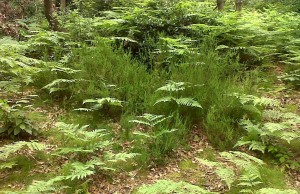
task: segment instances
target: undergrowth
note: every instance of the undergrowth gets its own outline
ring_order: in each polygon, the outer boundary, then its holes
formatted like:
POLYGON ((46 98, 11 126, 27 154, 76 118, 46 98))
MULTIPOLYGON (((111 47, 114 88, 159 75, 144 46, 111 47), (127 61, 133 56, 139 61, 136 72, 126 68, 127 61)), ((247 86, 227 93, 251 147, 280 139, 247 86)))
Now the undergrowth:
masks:
MULTIPOLYGON (((271 171, 260 158, 269 159, 282 168, 296 173, 299 168, 299 115, 277 101, 267 97, 263 90, 265 80, 273 75, 262 75, 269 69, 283 66, 283 73, 276 78, 287 84, 284 89, 298 90, 300 77, 299 70, 300 55, 299 6, 296 1, 245 1, 242 12, 236 12, 233 1, 226 2, 223 12, 215 10, 216 1, 176 0, 140 0, 120 1, 76 0, 65 8, 57 8, 52 19, 60 23, 60 31, 49 30, 45 19, 35 12, 41 8, 41 3, 34 2, 36 9, 28 4, 17 11, 16 1, 6 2, 7 12, 15 12, 14 18, 21 14, 28 15, 32 12, 35 23, 29 19, 15 20, 19 31, 10 35, 19 38, 5 37, 0 32, 0 139, 12 139, 14 143, 0 146, 0 171, 7 173, 19 169, 18 157, 25 157, 24 168, 30 173, 35 163, 52 161, 57 168, 45 178, 25 185, 24 189, 14 193, 51 193, 56 192, 85 193, 89 191, 90 180, 95 176, 112 177, 124 169, 133 170, 148 169, 167 164, 175 155, 176 150, 187 146, 196 129, 204 128, 203 134, 214 148, 221 152, 219 157, 207 150, 207 157, 215 161, 210 161, 198 158, 199 163, 212 169, 227 187, 227 192, 260 193, 283 193, 282 189, 290 189, 283 185, 276 187, 274 180, 267 182, 267 175, 283 181, 282 176, 276 171, 271 171), (49 114, 49 121, 43 125, 45 115, 43 109, 48 106, 63 109, 55 119, 49 114), (257 158, 240 150, 255 154, 257 158), (58 120, 57 126, 52 125, 58 120)), ((209 191, 186 182, 175 182, 168 180, 160 180, 155 183, 136 188, 137 193, 184 193, 211 193, 209 191)), ((0 13, 0 22, 5 31, 15 28, 8 25, 6 14, 0 13)))

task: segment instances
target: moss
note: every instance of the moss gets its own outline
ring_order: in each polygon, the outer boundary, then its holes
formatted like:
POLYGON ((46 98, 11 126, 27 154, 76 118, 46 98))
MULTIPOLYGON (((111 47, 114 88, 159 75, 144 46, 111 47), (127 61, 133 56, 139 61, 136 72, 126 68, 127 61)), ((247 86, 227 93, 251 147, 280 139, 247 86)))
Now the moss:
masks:
POLYGON ((213 148, 209 147, 207 148, 206 148, 197 156, 200 158, 206 159, 210 161, 216 161, 216 152, 213 148))
POLYGON ((192 162, 192 160, 183 160, 185 161, 181 161, 179 164, 179 168, 184 171, 188 171, 191 170, 196 169, 197 165, 192 162))

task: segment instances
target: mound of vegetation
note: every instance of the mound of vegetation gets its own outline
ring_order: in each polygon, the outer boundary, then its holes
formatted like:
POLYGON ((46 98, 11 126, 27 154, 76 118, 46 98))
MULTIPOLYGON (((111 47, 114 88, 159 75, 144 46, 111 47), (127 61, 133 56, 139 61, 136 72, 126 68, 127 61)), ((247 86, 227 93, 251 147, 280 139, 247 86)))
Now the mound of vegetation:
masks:
POLYGON ((245 1, 203 0, 54 0, 24 0, 0 1, 0 178, 0 192, 7 193, 246 193, 298 193, 300 186, 300 121, 299 110, 300 62, 300 5, 297 0, 277 1, 249 0, 245 1))

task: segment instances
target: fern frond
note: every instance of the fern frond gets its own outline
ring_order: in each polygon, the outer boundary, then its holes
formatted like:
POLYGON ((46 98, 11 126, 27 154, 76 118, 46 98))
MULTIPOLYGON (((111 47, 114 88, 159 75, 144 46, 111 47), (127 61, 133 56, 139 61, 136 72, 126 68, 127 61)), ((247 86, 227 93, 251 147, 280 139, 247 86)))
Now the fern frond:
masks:
POLYGON ((236 177, 236 176, 233 170, 227 167, 223 167, 225 166, 221 164, 221 163, 209 161, 209 160, 198 158, 195 159, 200 162, 202 164, 210 167, 214 167, 215 169, 215 173, 220 177, 222 181, 224 181, 229 189, 230 189, 233 182, 235 181, 236 177))
POLYGON ((122 104, 123 102, 117 99, 108 97, 107 98, 95 99, 88 99, 83 101, 83 104, 90 103, 94 103, 94 107, 93 105, 92 110, 97 110, 101 109, 104 105, 117 106, 123 107, 122 106, 122 104))
POLYGON ((56 72, 62 72, 68 74, 74 74, 80 72, 81 72, 81 70, 77 70, 70 68, 65 67, 56 65, 57 66, 54 66, 51 70, 51 71, 56 72))
POLYGON ((125 162, 129 159, 133 158, 141 154, 131 153, 118 153, 116 154, 109 152, 105 154, 105 158, 106 158, 108 162, 118 162, 122 161, 125 162))
POLYGON ((186 83, 184 82, 175 82, 170 80, 170 81, 167 82, 167 84, 157 89, 156 91, 161 91, 176 92, 185 90, 185 87, 186 83))
POLYGON ((200 158, 196 158, 196 160, 200 162, 202 164, 207 166, 212 167, 220 166, 220 163, 211 161, 204 159, 200 158))
POLYGON ((0 147, 0 160, 6 160, 10 155, 15 153, 21 150, 25 147, 27 147, 31 150, 33 151, 36 150, 38 151, 43 150, 46 148, 46 145, 34 141, 28 142, 23 141, 19 141, 14 143, 0 147))
POLYGON ((156 101, 154 105, 159 104, 157 103, 168 102, 174 102, 178 105, 190 107, 202 108, 202 107, 198 102, 191 98, 176 98, 169 96, 170 97, 165 97, 160 99, 156 101))
POLYGON ((254 162, 255 163, 259 165, 263 165, 264 163, 263 161, 257 158, 243 152, 235 151, 231 151, 229 152, 221 152, 220 155, 225 158, 231 162, 243 167, 247 167, 250 164, 254 162))
POLYGON ((254 173, 249 171, 245 171, 239 178, 240 183, 238 185, 243 187, 244 188, 248 188, 246 187, 250 188, 254 187, 260 184, 262 184, 261 179, 260 174, 258 173, 254 173))
MULTIPOLYGON (((297 132, 298 117, 292 114, 291 115, 287 114, 281 114, 280 116, 282 120, 284 115, 286 117, 291 117, 291 120, 287 120, 283 122, 279 123, 268 122, 261 125, 257 125, 253 124, 250 120, 242 120, 240 123, 247 132, 249 137, 253 136, 254 134, 258 137, 262 138, 263 137, 276 138, 276 139, 285 141, 289 143, 292 141, 300 138, 300 133, 298 130, 297 132)), ((252 148, 263 148, 259 145, 255 143, 256 139, 254 141, 252 140, 254 144, 250 143, 249 144, 249 145, 253 145, 252 148)), ((261 145, 264 145, 264 143, 261 139, 261 145)), ((241 141, 243 141, 244 138, 243 137, 241 141)), ((238 143, 241 144, 241 142, 238 143)))
POLYGON ((216 174, 224 181, 229 189, 230 189, 232 184, 235 180, 235 174, 233 170, 229 168, 219 167, 216 170, 216 174))
POLYGON ((47 181, 35 181, 28 187, 26 191, 23 192, 30 194, 28 193, 50 193, 48 194, 55 192, 68 188, 67 186, 59 186, 55 183, 65 180, 65 177, 63 176, 58 176, 56 177, 51 179, 47 181))
POLYGON ((160 123, 161 123, 167 119, 168 119, 172 117, 172 115, 167 117, 163 115, 157 115, 146 113, 141 116, 137 116, 143 120, 132 120, 128 121, 131 122, 144 125, 148 126, 153 127, 159 124, 160 123))
POLYGON ((65 89, 62 85, 74 83, 78 82, 80 80, 74 79, 57 79, 53 81, 42 88, 42 89, 46 89, 49 90, 50 93, 53 93, 58 91, 65 90, 65 89))
POLYGON ((278 137, 283 140, 284 140, 288 143, 289 143, 290 145, 291 141, 298 139, 300 139, 300 133, 298 132, 299 133, 295 132, 290 132, 286 131, 288 132, 283 132, 277 135, 277 137, 278 137))
POLYGON ((235 144, 235 147, 239 147, 245 145, 249 145, 249 150, 256 150, 261 152, 264 153, 266 148, 266 144, 265 146, 262 142, 253 140, 249 141, 244 141, 243 139, 239 141, 235 144))
POLYGON ((90 149, 85 149, 81 147, 67 147, 63 148, 60 148, 51 155, 63 156, 67 154, 74 153, 92 153, 96 150, 90 149))
POLYGON ((0 164, 0 170, 4 169, 11 168, 16 165, 17 165, 17 162, 15 161, 11 161, 9 162, 5 162, 0 164))
POLYGON ((66 136, 73 139, 79 139, 83 141, 90 141, 91 139, 104 137, 105 135, 106 137, 107 133, 105 133, 106 129, 98 129, 91 131, 87 131, 87 129, 89 126, 90 125, 85 125, 80 127, 79 125, 70 124, 66 124, 62 122, 58 122, 57 121, 56 126, 60 131, 58 131, 62 133, 66 136))
POLYGON ((291 194, 297 194, 299 193, 295 190, 289 189, 282 190, 273 188, 263 188, 255 192, 255 194, 288 194, 286 193, 291 194))
POLYGON ((241 94, 237 93, 234 93, 229 95, 229 96, 233 96, 239 99, 240 103, 244 105, 248 105, 251 104, 255 106, 260 105, 258 106, 269 107, 279 107, 279 102, 273 99, 264 97, 257 97, 257 96, 241 94))
POLYGON ((190 107, 202 108, 202 106, 196 101, 191 98, 180 98, 175 100, 178 105, 180 105, 190 107))
POLYGON ((67 179, 73 180, 72 181, 76 179, 80 180, 85 178, 89 176, 94 174, 95 172, 95 165, 94 165, 90 163, 86 163, 86 164, 79 162, 75 162, 71 164, 72 168, 70 175, 66 176, 66 180, 67 179))
POLYGON ((140 136, 146 138, 151 138, 153 137, 149 134, 138 131, 133 132, 134 135, 140 136))
POLYGON ((285 123, 272 123, 268 122, 268 123, 263 124, 263 129, 266 130, 271 131, 269 132, 273 133, 277 131, 282 131, 289 128, 290 126, 289 124, 285 123))
POLYGON ((176 182, 169 180, 157 180, 156 183, 148 185, 141 186, 137 191, 138 194, 169 194, 173 193, 190 194, 190 193, 197 194, 210 194, 212 193, 208 191, 197 186, 184 182, 176 182))
POLYGON ((169 102, 176 101, 176 98, 169 96, 168 97, 164 97, 157 100, 154 105, 159 104, 157 103, 169 102))

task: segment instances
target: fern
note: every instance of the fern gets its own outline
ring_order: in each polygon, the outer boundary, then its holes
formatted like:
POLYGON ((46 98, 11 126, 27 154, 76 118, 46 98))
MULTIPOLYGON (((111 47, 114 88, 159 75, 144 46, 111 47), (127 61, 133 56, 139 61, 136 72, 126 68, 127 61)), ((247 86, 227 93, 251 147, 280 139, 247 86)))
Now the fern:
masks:
POLYGON ((180 106, 193 107, 198 108, 202 108, 202 107, 198 102, 191 98, 176 98, 169 96, 171 97, 165 97, 160 99, 155 102, 155 105, 159 103, 166 102, 174 102, 178 105, 180 106))
POLYGON ((87 131, 88 125, 82 126, 80 127, 79 125, 62 123, 63 122, 59 122, 55 125, 59 131, 64 139, 64 142, 67 147, 60 148, 53 154, 58 155, 62 155, 70 153, 92 153, 98 150, 103 149, 111 145, 111 143, 107 140, 102 139, 104 138, 109 134, 107 134, 105 129, 99 129, 91 131, 87 131))
POLYGON ((60 131, 62 133, 69 138, 74 139, 79 139, 83 141, 87 141, 94 138, 99 138, 103 137, 107 135, 107 133, 105 133, 106 129, 98 129, 91 131, 87 131, 87 129, 89 126, 90 125, 85 125, 80 127, 79 125, 71 124, 67 124, 62 122, 58 122, 57 124, 56 122, 56 126, 60 131))
MULTIPOLYGON (((300 69, 296 69, 298 70, 291 71, 282 76, 279 76, 279 79, 283 80, 285 82, 290 83, 299 88, 300 86, 300 69)), ((298 60, 300 61, 300 59, 298 56, 298 60)))
MULTIPOLYGON (((172 96, 168 96, 157 100, 154 105, 161 103, 170 102, 170 103, 174 102, 179 106, 185 106, 189 107, 202 108, 202 106, 198 102, 191 98, 184 97, 178 98, 176 98, 172 96)), ((179 82, 169 81, 166 85, 157 89, 157 91, 161 91, 176 92, 184 91, 187 87, 193 87, 191 84, 183 82, 179 82)), ((195 86, 197 86, 196 84, 195 86)))
POLYGON ((289 189, 283 190, 272 188, 263 188, 255 192, 255 194, 288 194, 286 193, 293 194, 297 194, 299 193, 295 190, 289 189))
POLYGON ((170 130, 164 129, 157 133, 152 135, 148 133, 138 132, 140 131, 133 132, 133 134, 139 136, 147 138, 154 140, 157 139, 166 134, 168 134, 178 131, 178 129, 174 129, 170 130))
POLYGON ((159 180, 154 184, 141 186, 137 191, 138 194, 169 194, 174 193, 191 194, 189 193, 198 194, 207 194, 212 193, 199 187, 185 182, 174 182, 170 180, 159 180))
POLYGON ((87 145, 81 145, 78 147, 69 147, 57 148, 59 149, 52 154, 54 155, 63 156, 67 154, 74 153, 78 154, 82 153, 86 153, 86 154, 90 153, 94 153, 95 151, 103 149, 111 145, 112 144, 108 141, 100 141, 102 142, 90 143, 87 145), (79 147, 82 146, 84 147, 79 147))
POLYGON ((141 154, 131 153, 119 153, 115 154, 110 152, 107 152, 105 155, 105 159, 109 162, 125 162, 129 159, 131 159, 141 154))
POLYGON ((80 111, 85 111, 87 112, 92 111, 96 111, 101 109, 106 105, 110 106, 114 106, 123 107, 122 103, 124 102, 117 99, 108 97, 107 98, 95 99, 88 99, 83 101, 83 104, 92 104, 94 105, 90 108, 82 108, 74 109, 80 111))
POLYGON ((235 97, 239 100, 242 105, 252 105, 257 106, 257 105, 265 107, 279 107, 279 102, 273 99, 264 97, 259 97, 251 95, 247 95, 243 94, 234 93, 229 96, 233 96, 235 97))
POLYGON ((66 179, 70 179, 72 181, 76 179, 81 180, 79 179, 84 179, 89 176, 94 174, 95 172, 95 168, 96 164, 98 166, 104 165, 104 163, 100 163, 99 161, 95 161, 93 160, 86 163, 86 164, 79 162, 75 162, 71 164, 70 164, 72 168, 70 173, 67 177, 66 175, 66 179))
POLYGON ((22 191, 29 194, 30 193, 50 193, 48 194, 55 192, 60 191, 69 187, 65 186, 58 186, 57 183, 66 179, 65 178, 64 176, 58 176, 46 181, 35 181, 28 187, 26 191, 22 191))
MULTIPOLYGON (((222 159, 227 161, 235 165, 240 172, 242 172, 242 176, 238 176, 226 163, 214 162, 212 162, 207 160, 196 158, 201 164, 208 166, 214 169, 217 176, 218 175, 221 179, 221 180, 225 182, 228 188, 230 189, 232 185, 235 181, 238 181, 241 186, 245 186, 246 187, 249 185, 258 185, 261 179, 261 175, 258 168, 257 169, 257 165, 261 165, 265 164, 261 160, 257 158, 242 152, 234 151, 230 151, 232 152, 221 152, 220 155, 222 159)), ((242 188, 245 190, 241 190, 241 192, 245 192, 249 191, 248 188, 242 188)))
POLYGON ((231 168, 226 167, 220 163, 201 159, 200 158, 196 158, 201 164, 214 168, 215 170, 216 175, 218 175, 222 181, 224 181, 229 189, 230 189, 233 182, 235 181, 236 177, 235 173, 234 172, 231 168))
POLYGON ((244 193, 253 193, 254 188, 263 183, 259 180, 261 180, 261 177, 259 176, 259 172, 257 172, 253 173, 252 171, 248 170, 247 170, 243 172, 243 174, 238 178, 239 182, 238 186, 242 187, 241 191, 239 192, 244 193))
POLYGON ((137 117, 142 119, 138 120, 130 120, 129 122, 145 125, 151 127, 153 127, 159 124, 160 123, 161 123, 167 119, 171 118, 172 116, 165 117, 164 115, 157 115, 146 113, 141 116, 139 116, 137 117))
POLYGON ((77 70, 70 68, 65 67, 60 65, 56 65, 50 70, 53 72, 61 72, 69 75, 79 73, 77 72, 81 72, 81 70, 77 70))
POLYGON ((290 144, 292 142, 291 141, 295 140, 300 139, 300 133, 296 130, 297 128, 298 118, 293 115, 290 115, 292 119, 289 119, 286 121, 279 123, 268 122, 261 125, 256 125, 251 122, 252 121, 246 120, 242 120, 240 124, 242 125, 244 129, 248 132, 248 136, 242 138, 236 145, 236 146, 249 145, 249 149, 264 152, 264 147, 266 148, 269 142, 265 140, 275 138, 286 142, 290 144))
POLYGON ((40 151, 46 149, 46 145, 34 141, 28 142, 23 141, 19 141, 14 143, 0 147, 0 170, 4 169, 11 168, 17 165, 17 162, 9 159, 13 154, 17 154, 19 151, 23 151, 26 148, 32 151, 40 151))
POLYGON ((257 158, 243 152, 235 151, 232 151, 228 152, 221 152, 220 155, 225 158, 234 163, 237 164, 237 160, 238 162, 240 158, 242 162, 243 161, 246 163, 242 163, 241 167, 242 166, 246 166, 250 163, 254 163, 253 162, 260 165, 263 165, 264 163, 263 161, 257 158))
POLYGON ((17 162, 15 161, 11 161, 9 162, 5 162, 0 164, 0 170, 4 169, 11 168, 16 165, 17 165, 17 162))
POLYGON ((211 167, 216 167, 221 165, 217 162, 210 161, 205 159, 197 158, 195 159, 201 163, 201 164, 211 167))
POLYGON ((184 82, 175 82, 170 80, 166 85, 161 87, 156 90, 158 91, 162 91, 175 92, 182 91, 186 89, 186 85, 188 85, 184 82))
POLYGON ((216 172, 217 175, 225 182, 229 189, 230 189, 232 184, 234 181, 236 176, 235 175, 234 171, 232 169, 228 168, 226 168, 218 167, 215 172, 216 172))
POLYGON ((252 141, 244 140, 244 138, 243 138, 235 144, 235 147, 239 147, 242 146, 247 145, 249 146, 249 150, 253 150, 254 151, 256 150, 261 152, 264 153, 267 147, 268 146, 264 145, 265 144, 259 141, 251 140, 252 141))
POLYGON ((94 99, 90 99, 84 100, 83 104, 90 103, 95 103, 97 104, 93 106, 93 109, 97 110, 103 107, 103 105, 108 104, 108 105, 117 106, 122 106, 122 101, 119 100, 114 98, 106 97, 108 98, 94 99))
POLYGON ((262 127, 263 127, 263 130, 267 130, 269 132, 273 133, 278 131, 282 131, 287 129, 291 126, 287 123, 272 123, 268 122, 270 123, 264 123, 262 127))
POLYGON ((29 142, 21 141, 19 141, 12 144, 6 145, 2 147, 0 147, 0 160, 5 160, 11 155, 25 148, 26 147, 32 151, 36 150, 39 151, 43 150, 47 147, 44 144, 33 141, 29 142))
POLYGON ((66 90, 68 85, 74 83, 78 82, 80 80, 74 79, 57 79, 53 81, 47 85, 42 88, 45 89, 49 90, 50 93, 53 93, 54 92, 66 90))

